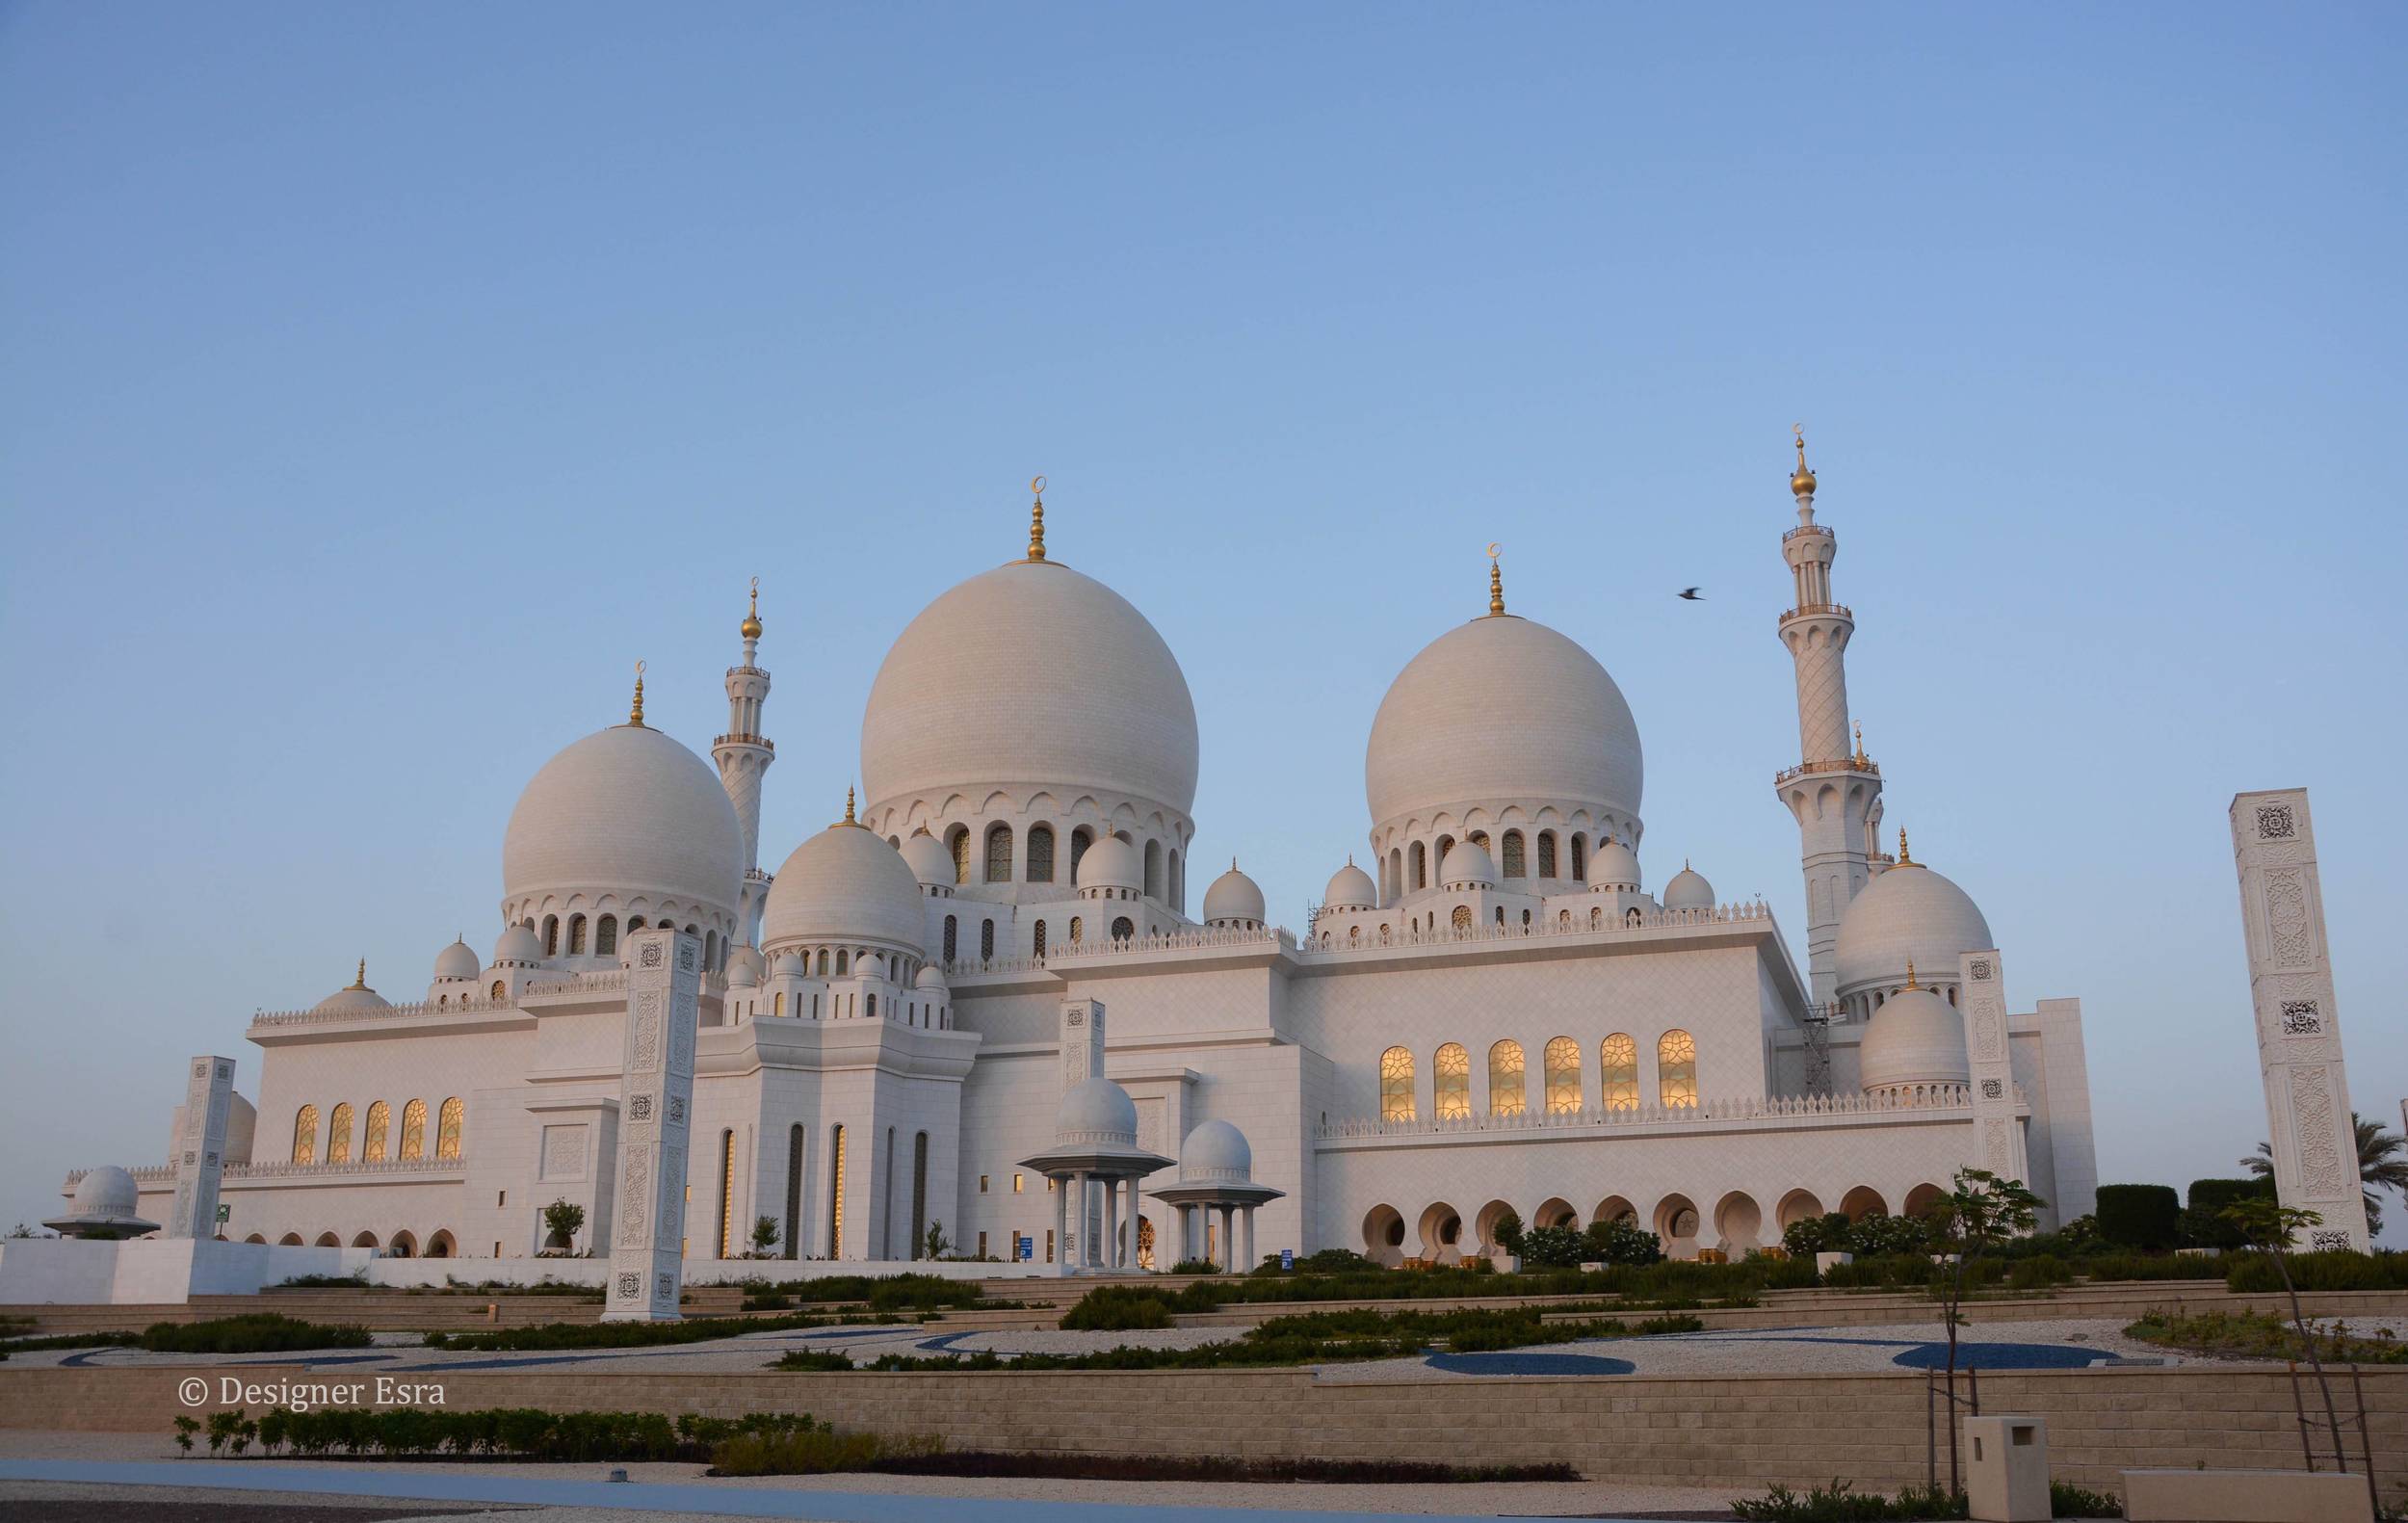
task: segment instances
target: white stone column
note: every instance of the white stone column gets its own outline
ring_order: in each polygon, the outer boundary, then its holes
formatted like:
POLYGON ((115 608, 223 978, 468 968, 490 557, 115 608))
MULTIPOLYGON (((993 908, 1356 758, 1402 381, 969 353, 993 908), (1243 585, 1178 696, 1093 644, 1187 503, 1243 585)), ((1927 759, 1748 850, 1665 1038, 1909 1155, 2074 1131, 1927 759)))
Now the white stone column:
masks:
POLYGON ((1978 1166, 2005 1179, 2028 1182, 2028 1149, 2024 1130, 2015 1114, 2015 1090, 2009 1047, 2008 1016, 2001 954, 1994 949, 1964 952, 1960 958, 1959 996, 1969 1056, 1971 1099, 1976 1133, 1974 1154, 1978 1166))
POLYGON ((1118 1180, 1107 1178, 1103 1183, 1103 1229, 1099 1254, 1100 1266, 1107 1269, 1116 1268, 1118 1247, 1117 1215, 1119 1202, 1118 1180))
POLYGON ((2230 812, 2278 1198, 2283 1206, 2315 1210, 2322 1221, 2300 1234, 2300 1247, 2367 1250, 2369 1242, 2307 793, 2293 789, 2237 795, 2230 812))
POLYGON ((1122 1248, 1122 1260, 1125 1268, 1133 1270, 1139 1266, 1139 1249, 1142 1210, 1138 1178, 1133 1176, 1122 1182, 1125 1193, 1124 1238, 1122 1248))
POLYGON ((1235 1272, 1239 1268, 1236 1256, 1236 1215, 1234 1207, 1222 1204, 1219 1208, 1221 1219, 1220 1240, 1221 1247, 1221 1269, 1235 1272))
POLYGON ((1068 1255, 1068 1201, 1071 1186, 1069 1178, 1056 1178, 1054 1194, 1056 1201, 1055 1214, 1054 1251, 1055 1272, 1058 1276, 1069 1274, 1070 1271, 1068 1255))
POLYGON ((1256 1255, 1255 1231, 1255 1207, 1249 1204, 1243 1208, 1244 1252, 1240 1262, 1247 1273, 1260 1263, 1256 1255))
POLYGON ((231 1104, 234 1059, 199 1054, 187 1063, 188 1086, 176 1156, 174 1195, 164 1237, 173 1239, 208 1239, 216 1235, 226 1133, 231 1104))
POLYGON ((637 932, 621 940, 628 964, 620 1122, 608 1297, 602 1321, 676 1321, 678 1310, 701 948, 700 939, 664 929, 637 932))

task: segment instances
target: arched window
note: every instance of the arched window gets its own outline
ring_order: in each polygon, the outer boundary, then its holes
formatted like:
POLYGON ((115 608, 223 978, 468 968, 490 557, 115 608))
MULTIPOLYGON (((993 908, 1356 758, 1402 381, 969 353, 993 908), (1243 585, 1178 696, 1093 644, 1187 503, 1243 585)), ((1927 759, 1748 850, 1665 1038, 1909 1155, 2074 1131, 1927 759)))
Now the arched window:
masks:
POLYGON ((350 1162, 352 1154, 352 1136, 355 1115, 353 1108, 348 1101, 334 1106, 329 1119, 327 1157, 328 1163, 350 1162))
POLYGON ((1452 914, 1452 927, 1458 934, 1467 932, 1473 928, 1474 920, 1473 912, 1469 906, 1456 906, 1452 914))
POLYGON ((1383 946, 1390 945, 1392 941, 1392 932, 1390 925, 1383 923, 1378 929, 1378 936, 1379 944, 1383 946))
POLYGON ((1050 882, 1054 880, 1055 835, 1051 825, 1039 824, 1031 827, 1028 835, 1027 852, 1027 880, 1034 882, 1050 882))
POLYGON ((915 1137, 911 1203, 912 1234, 908 1256, 915 1259, 922 1255, 927 1236, 927 1183, 929 1143, 929 1134, 922 1130, 915 1137))
POLYGON ((831 1128, 830 1205, 827 1243, 827 1256, 832 1259, 842 1257, 847 1154, 845 1127, 840 1122, 831 1128))
POLYGON ((545 957, 557 956, 559 951, 559 940, 560 923, 557 915, 547 915, 542 921, 542 939, 545 957))
POLYGON ((1658 1066, 1660 1103, 1666 1108, 1696 1107, 1699 1099, 1695 1041, 1689 1033, 1676 1029, 1664 1034, 1659 1040, 1658 1066))
POLYGON ((1033 945, 1034 956, 1039 958, 1045 958, 1047 951, 1047 923, 1041 919, 1034 922, 1033 945))
POLYGON ((1415 1117, 1414 1069, 1411 1052, 1401 1045, 1386 1049, 1380 1060, 1380 1087, 1381 1117, 1382 1121, 1412 1121, 1415 1117))
POLYGON ((1069 924, 1069 939, 1072 946, 1076 947, 1083 941, 1083 917, 1074 916, 1069 924))
POLYGON ((816 962, 811 965, 817 976, 824 977, 829 973, 829 951, 823 947, 817 952, 816 962))
POLYGON ((1493 1043, 1488 1055, 1488 1088, 1489 1113, 1495 1116, 1518 1116, 1526 1111, 1524 1089, 1525 1058, 1521 1044, 1509 1038, 1493 1043))
POLYGON ((1542 879, 1554 879, 1557 877, 1557 843, 1555 831, 1541 831, 1537 838, 1537 876, 1542 879))
POLYGON ((505 981, 496 980, 490 986, 490 997, 497 1002, 505 998, 506 986, 505 981))
POLYGON ((1184 912, 1184 879, 1179 852, 1174 848, 1167 851, 1165 854, 1166 863, 1165 878, 1170 906, 1174 909, 1184 912))
POLYGON ((292 1162, 300 1166, 315 1163, 320 1114, 314 1105, 304 1105, 297 1112, 292 1151, 292 1162))
POLYGON ((584 956, 587 951, 588 919, 583 913, 571 915, 568 925, 568 950, 570 956, 584 956))
POLYGON ((599 956, 607 956, 615 954, 618 928, 615 916, 605 914, 596 921, 595 953, 599 956))
POLYGON ((630 916, 627 925, 627 930, 631 934, 645 929, 646 923, 645 918, 640 915, 630 916))
POLYGON ((1425 844, 1416 841, 1411 847, 1411 885, 1414 890, 1422 890, 1427 887, 1427 855, 1425 844))
POLYGON ((461 1155, 461 1134, 464 1116, 464 1105, 461 1099, 453 1096, 442 1102, 438 1116, 438 1132, 436 1157, 440 1159, 458 1159, 461 1155))
POLYGON ((799 1233, 805 1139, 804 1128, 798 1123, 790 1126, 788 1144, 783 1245, 785 1258, 792 1259, 798 1257, 801 1244, 799 1233))
POLYGON ((970 883, 970 836, 966 826, 957 826, 949 833, 948 842, 956 876, 956 883, 970 883))
POLYGON ((1083 826, 1073 828, 1070 840, 1070 874, 1074 883, 1080 862, 1094 839, 1092 829, 1083 826))
POLYGON ((718 1258, 726 1259, 735 1257, 734 1184, 735 1161, 735 1136, 732 1129, 723 1129, 720 1145, 721 1186, 720 1196, 718 1258))
POLYGON ((773 1016, 783 1016, 785 1012, 785 995, 783 991, 773 994, 773 1002, 772 1012, 773 1016))
POLYGON ((1387 860, 1386 881, 1383 887, 1383 907, 1393 905, 1403 891, 1404 876, 1404 856, 1401 850, 1392 848, 1387 860))
POLYGON ((1605 1037, 1601 1045, 1601 1090, 1603 1107, 1609 1111, 1634 1111, 1640 1105, 1636 1045, 1629 1034, 1615 1033, 1605 1037))
POLYGON ((1603 925, 1602 907, 1592 907, 1589 914, 1589 930, 1594 931, 1601 930, 1603 925))
POLYGON ((999 823, 990 827, 985 836, 984 880, 990 883, 1008 883, 1013 879, 1013 848, 1010 827, 999 823))
POLYGON ((838 949, 835 954, 835 973, 840 976, 847 975, 850 971, 850 952, 846 949, 838 949))
POLYGON ((1162 850, 1159 841, 1149 840, 1145 846, 1143 856, 1143 892, 1145 897, 1161 902, 1165 900, 1162 870, 1162 850))
POLYGON ((400 1152, 400 1158, 405 1161, 422 1160, 425 1155, 425 1135, 427 1109, 424 1099, 412 1099, 405 1105, 400 1152))
POLYGON ((877 1015, 877 996, 874 992, 866 995, 866 1008, 865 1014, 866 1018, 875 1019, 877 1015))
POLYGON ((1490 845, 1490 838, 1487 832, 1479 830, 1471 831, 1468 839, 1486 850, 1490 845))
POLYGON ((388 1103, 379 1099, 371 1104, 367 1113, 366 1131, 363 1153, 364 1161, 374 1163, 386 1161, 388 1154, 388 1137, 390 1111, 388 1103))
POLYGON ((1532 924, 1532 914, 1531 910, 1526 908, 1520 913, 1520 925, 1523 932, 1527 934, 1532 924))
POLYGON ((956 917, 949 915, 944 918, 942 936, 942 956, 945 962, 952 963, 957 958, 957 939, 958 930, 956 917))
POLYGON ((1503 838, 1501 873, 1503 877, 1510 879, 1527 877, 1527 865, 1525 838, 1519 829, 1505 831, 1503 838))
POLYGON ((981 960, 991 960, 995 954, 995 929, 993 920, 989 919, 982 922, 981 948, 981 960))
POLYGON ((1570 877, 1575 880, 1584 880, 1585 876, 1584 855, 1584 841, 1582 835, 1575 833, 1570 838, 1570 877))
POLYGON ((1569 909, 1559 910, 1557 925, 1558 932, 1567 932, 1572 930, 1572 918, 1569 909))
POLYGON ((1128 917, 1116 917, 1112 924, 1112 938, 1117 942, 1126 942, 1134 937, 1134 926, 1128 917))
POLYGON ((1446 871, 1448 855, 1454 844, 1454 838, 1449 835, 1441 835, 1436 842, 1434 849, 1436 871, 1443 877, 1446 871))
POLYGON ((1626 911, 1626 925, 1635 928, 1640 926, 1642 919, 1642 913, 1638 907, 1634 906, 1626 911))
POLYGON ((1461 1044, 1450 1042, 1438 1048, 1434 1058, 1433 1105, 1435 1116, 1441 1120, 1468 1119, 1472 1114, 1470 1097, 1468 1051, 1461 1044))
POLYGON ((720 966, 719 954, 719 943, 716 929, 705 932, 704 961, 707 969, 718 971, 720 966))
POLYGON ((1348 928, 1348 948, 1358 948, 1361 944, 1361 929, 1358 925, 1348 928))
POLYGON ((1579 1043, 1568 1036, 1550 1039, 1543 1051, 1546 1103, 1547 1114, 1557 1115, 1579 1112, 1583 1106, 1582 1084, 1580 1069, 1581 1055, 1579 1043))
POLYGON ((1502 928, 1505 923, 1505 908, 1501 905, 1495 907, 1495 923, 1502 928))

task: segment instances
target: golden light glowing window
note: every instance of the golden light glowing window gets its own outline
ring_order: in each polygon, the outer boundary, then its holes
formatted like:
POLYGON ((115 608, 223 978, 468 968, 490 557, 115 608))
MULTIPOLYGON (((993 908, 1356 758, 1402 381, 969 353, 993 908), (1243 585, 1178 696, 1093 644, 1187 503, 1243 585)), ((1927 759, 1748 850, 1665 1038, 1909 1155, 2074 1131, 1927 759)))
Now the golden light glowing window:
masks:
POLYGON ((1615 1033, 1606 1037, 1601 1045, 1602 1104, 1608 1111, 1629 1111, 1637 1109, 1640 1103, 1636 1045, 1629 1034, 1615 1033))
POLYGON ((413 1099, 405 1106, 400 1153, 400 1158, 405 1161, 421 1160, 425 1155, 425 1134, 427 1116, 427 1108, 423 1099, 413 1099))
POLYGON ((1469 1084, 1469 1053, 1462 1045, 1453 1042, 1442 1045, 1436 1052, 1434 1062, 1434 1111, 1438 1119, 1467 1119, 1472 1114, 1469 1084))
POLYGON ((1521 1044, 1506 1038, 1492 1045, 1488 1059, 1488 1090, 1490 1114, 1495 1116, 1518 1116, 1526 1111, 1524 1090, 1525 1057, 1521 1044))
POLYGON ((1415 1117, 1414 1069, 1412 1055, 1408 1049, 1399 1046, 1385 1050, 1380 1061, 1380 1086, 1381 1118, 1385 1121, 1412 1121, 1415 1117))
POLYGON ((458 1097, 445 1099, 441 1106, 438 1118, 437 1159, 456 1159, 461 1156, 461 1133, 464 1116, 464 1104, 458 1097))
POLYGON ((1567 1036, 1550 1039, 1543 1052, 1547 1114, 1556 1115, 1579 1112, 1583 1105, 1580 1045, 1567 1036))
POLYGON ((316 1162, 316 1149, 320 1114, 315 1105, 304 1105, 298 1112, 295 1124, 292 1162, 296 1164, 310 1164, 316 1162))
POLYGON ((367 1114, 364 1160, 371 1163, 387 1161, 388 1153, 388 1138, 390 1112, 388 1103, 380 1100, 372 1103, 367 1114))
POLYGON ((838 1124, 832 1128, 832 1142, 831 1192, 828 1235, 828 1258, 842 1258, 847 1155, 845 1126, 838 1124))
POLYGON ((327 1160, 330 1163, 349 1162, 352 1155, 352 1136, 355 1115, 353 1108, 348 1101, 337 1105, 331 1112, 327 1160))
POLYGON ((1658 1057, 1660 1102, 1666 1108, 1697 1106, 1699 1099, 1695 1042, 1689 1032, 1676 1029, 1665 1033, 1660 1040, 1658 1057))

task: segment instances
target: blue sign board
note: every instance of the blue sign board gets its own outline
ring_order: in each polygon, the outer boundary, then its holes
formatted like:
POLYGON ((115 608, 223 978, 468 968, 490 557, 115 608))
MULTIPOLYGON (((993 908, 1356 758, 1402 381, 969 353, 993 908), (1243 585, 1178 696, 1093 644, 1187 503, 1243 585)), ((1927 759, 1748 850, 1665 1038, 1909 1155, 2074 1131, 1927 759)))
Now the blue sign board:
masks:
POLYGON ((1280 1265, 1283 1272, 1293 1271, 1295 1267, 1295 1250, 1291 1248, 1283 1248, 1280 1253, 1280 1265))

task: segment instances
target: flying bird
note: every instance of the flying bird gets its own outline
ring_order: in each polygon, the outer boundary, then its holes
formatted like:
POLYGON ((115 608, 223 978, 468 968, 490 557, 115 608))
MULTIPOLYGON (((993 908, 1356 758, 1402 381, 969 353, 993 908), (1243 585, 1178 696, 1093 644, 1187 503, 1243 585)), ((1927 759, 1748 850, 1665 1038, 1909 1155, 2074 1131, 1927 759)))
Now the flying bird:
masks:
POLYGON ((1702 600, 1699 587, 1689 587, 1681 591, 1678 595, 1682 600, 1702 600))

